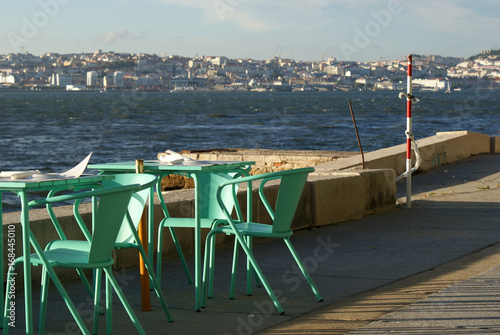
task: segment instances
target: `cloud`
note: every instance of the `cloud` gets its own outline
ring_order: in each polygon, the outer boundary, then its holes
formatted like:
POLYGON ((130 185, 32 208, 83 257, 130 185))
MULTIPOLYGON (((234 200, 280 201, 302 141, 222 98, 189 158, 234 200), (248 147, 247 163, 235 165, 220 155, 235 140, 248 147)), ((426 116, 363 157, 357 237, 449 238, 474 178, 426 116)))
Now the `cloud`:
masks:
POLYGON ((120 30, 118 31, 114 31, 106 33, 96 38, 96 42, 102 43, 105 44, 113 44, 119 41, 125 40, 126 41, 130 41, 142 39, 145 37, 145 32, 143 32, 139 35, 134 34, 127 30, 120 30))
POLYGON ((185 0, 181 1, 175 0, 156 0, 162 3, 172 6, 181 7, 196 8, 203 12, 207 23, 228 23, 243 30, 250 31, 254 33, 263 32, 299 26, 316 19, 322 15, 322 9, 329 7, 336 3, 341 4, 342 0, 276 0, 272 1, 264 0, 185 0))
POLYGON ((464 1, 456 2, 451 0, 439 1, 422 0, 411 5, 411 11, 414 22, 419 20, 419 25, 424 29, 435 32, 446 33, 453 35, 465 37, 477 37, 487 35, 491 36, 496 34, 500 28, 500 19, 498 16, 500 9, 498 3, 491 3, 485 8, 480 7, 481 2, 476 2, 464 1))
POLYGON ((192 10, 197 16, 197 22, 210 29, 213 25, 220 33, 223 29, 228 32, 227 36, 239 36, 239 45, 259 38, 263 42, 256 48, 272 47, 277 40, 298 50, 312 47, 313 41, 323 49, 337 45, 343 41, 352 41, 356 28, 363 30, 368 24, 377 21, 373 13, 386 12, 397 7, 403 9, 397 13, 392 13, 389 24, 382 26, 380 34, 372 37, 371 47, 363 51, 368 56, 369 50, 376 47, 386 50, 385 54, 397 52, 408 47, 440 53, 456 52, 456 48, 452 50, 452 44, 461 44, 462 52, 486 43, 485 48, 498 39, 496 35, 500 27, 500 2, 496 0, 363 0, 186 0, 155 0, 168 6, 174 11, 180 8, 192 10))

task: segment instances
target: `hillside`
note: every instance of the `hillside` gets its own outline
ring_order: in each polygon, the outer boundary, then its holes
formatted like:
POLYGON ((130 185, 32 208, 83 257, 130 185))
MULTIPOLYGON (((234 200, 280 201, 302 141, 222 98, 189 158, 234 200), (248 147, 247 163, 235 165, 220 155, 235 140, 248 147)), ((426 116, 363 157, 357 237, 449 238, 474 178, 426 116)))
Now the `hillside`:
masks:
POLYGON ((488 50, 484 51, 479 54, 472 56, 468 58, 469 61, 473 61, 477 59, 488 59, 486 58, 493 59, 500 59, 500 49, 496 49, 498 50, 488 50))

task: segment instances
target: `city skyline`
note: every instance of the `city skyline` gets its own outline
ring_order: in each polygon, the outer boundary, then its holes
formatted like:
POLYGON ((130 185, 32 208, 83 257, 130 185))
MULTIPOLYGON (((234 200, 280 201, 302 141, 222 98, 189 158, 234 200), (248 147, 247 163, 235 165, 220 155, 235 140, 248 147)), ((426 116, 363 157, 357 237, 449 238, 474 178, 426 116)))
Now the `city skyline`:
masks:
POLYGON ((131 0, 111 0, 103 2, 92 0, 81 2, 69 0, 40 0, 27 3, 10 1, 4 5, 0 36, 0 53, 29 52, 34 54, 87 52, 99 49, 107 51, 157 54, 161 56, 172 54, 190 57, 216 55, 237 58, 270 59, 277 55, 304 61, 318 61, 332 57, 342 60, 361 61, 400 59, 409 54, 433 54, 445 56, 468 57, 489 49, 499 49, 496 33, 500 28, 500 3, 491 0, 475 1, 418 1, 383 0, 379 1, 301 0, 279 1, 247 0, 147 0, 139 3, 131 0))

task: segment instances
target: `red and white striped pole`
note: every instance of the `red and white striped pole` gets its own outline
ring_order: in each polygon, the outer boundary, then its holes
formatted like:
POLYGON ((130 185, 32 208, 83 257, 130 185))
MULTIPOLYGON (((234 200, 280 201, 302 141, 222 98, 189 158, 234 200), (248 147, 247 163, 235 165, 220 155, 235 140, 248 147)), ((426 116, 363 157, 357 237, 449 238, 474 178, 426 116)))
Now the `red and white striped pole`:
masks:
POLYGON ((407 82, 407 129, 406 133, 407 141, 406 169, 406 187, 407 207, 410 208, 411 206, 411 181, 412 157, 411 153, 412 149, 412 120, 411 116, 412 110, 412 55, 408 55, 407 82))

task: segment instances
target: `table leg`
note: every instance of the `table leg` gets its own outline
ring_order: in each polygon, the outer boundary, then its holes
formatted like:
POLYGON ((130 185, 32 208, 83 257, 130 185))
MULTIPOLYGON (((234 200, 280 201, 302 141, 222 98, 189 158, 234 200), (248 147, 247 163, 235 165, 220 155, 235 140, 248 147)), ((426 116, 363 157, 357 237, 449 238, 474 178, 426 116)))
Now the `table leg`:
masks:
MULTIPOLYGON (((0 319, 1 323, 0 328, 4 327, 3 326, 3 322, 4 302, 3 279, 4 277, 3 267, 3 261, 0 267, 0 280, 2 284, 0 288, 0 319)), ((2 192, 0 192, 0 259, 4 261, 3 248, 3 217, 2 196, 2 192)))
MULTIPOLYGON (((149 200, 148 205, 148 227, 147 225, 148 233, 148 240, 149 242, 147 250, 150 263, 152 266, 154 263, 154 248, 156 244, 154 239, 154 198, 155 188, 154 186, 150 188, 149 200)), ((152 280, 150 280, 150 287, 153 285, 152 280)))
POLYGON ((29 215, 29 211, 27 195, 25 192, 20 192, 19 196, 21 200, 21 219, 22 233, 23 245, 22 247, 24 260, 23 264, 24 276, 25 304, 25 312, 26 334, 33 334, 32 305, 31 265, 30 256, 30 238, 29 215))
MULTIPOLYGON (((145 261, 140 253, 139 254, 140 279, 141 285, 142 309, 144 311, 151 311, 150 294, 150 285, 149 276, 145 265, 145 261)), ((148 242, 149 222, 146 222, 146 208, 144 208, 139 224, 138 229, 138 234, 140 239, 139 243, 143 243, 142 244, 145 250, 149 250, 148 246, 148 242)), ((144 160, 138 158, 135 162, 135 167, 136 173, 144 173, 144 160)))
POLYGON ((202 286, 201 277, 201 218, 200 207, 201 187, 197 174, 192 175, 194 181, 195 187, 195 204, 194 208, 195 224, 195 246, 194 244, 195 252, 195 311, 197 312, 201 311, 201 284, 202 286))
MULTIPOLYGON (((140 264, 140 275, 141 287, 142 307, 142 311, 151 311, 150 292, 150 287, 149 276, 145 264, 145 260, 141 257, 143 257, 139 252, 140 264)), ((146 209, 144 209, 138 229, 138 232, 140 240, 138 243, 142 243, 146 251, 148 248, 148 232, 147 234, 148 226, 146 213, 146 209)))

